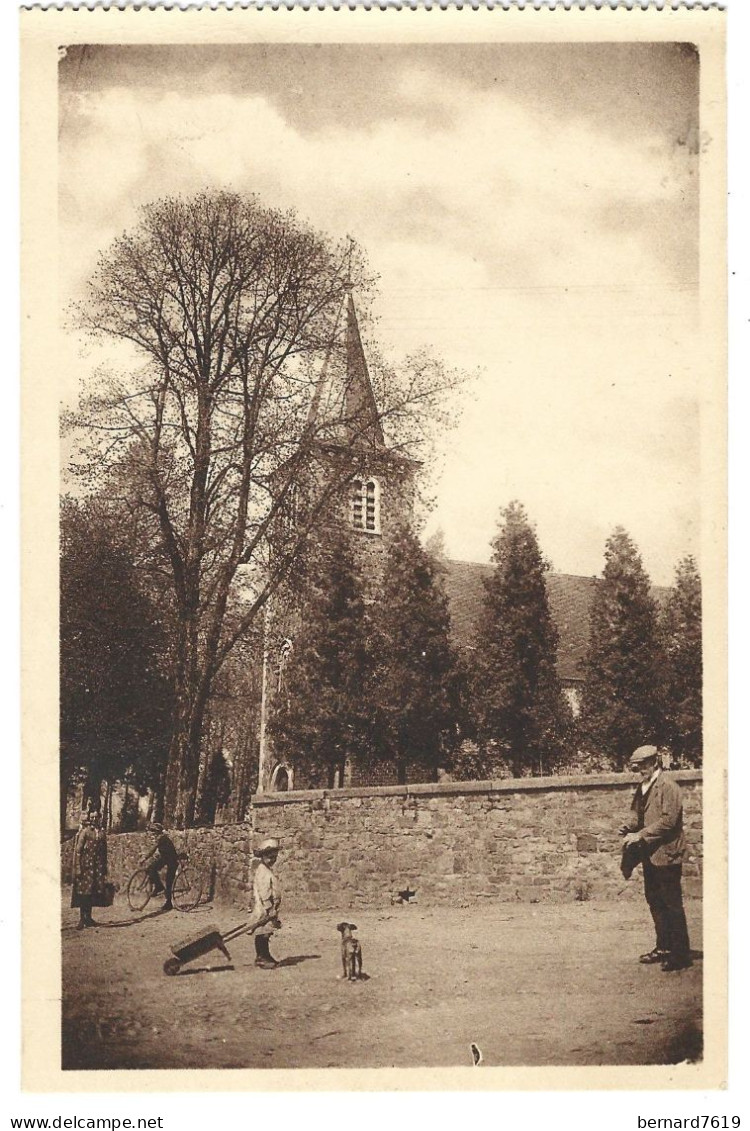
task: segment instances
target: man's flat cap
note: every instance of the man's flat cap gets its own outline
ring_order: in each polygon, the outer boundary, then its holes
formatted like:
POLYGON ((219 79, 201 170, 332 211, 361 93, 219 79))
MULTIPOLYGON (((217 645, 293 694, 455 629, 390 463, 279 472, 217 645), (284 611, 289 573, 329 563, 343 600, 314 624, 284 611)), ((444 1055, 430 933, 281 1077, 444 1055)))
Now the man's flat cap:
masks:
POLYGON ((658 750, 656 746, 652 745, 645 745, 636 749, 630 757, 629 762, 631 766, 640 764, 658 758, 658 750))

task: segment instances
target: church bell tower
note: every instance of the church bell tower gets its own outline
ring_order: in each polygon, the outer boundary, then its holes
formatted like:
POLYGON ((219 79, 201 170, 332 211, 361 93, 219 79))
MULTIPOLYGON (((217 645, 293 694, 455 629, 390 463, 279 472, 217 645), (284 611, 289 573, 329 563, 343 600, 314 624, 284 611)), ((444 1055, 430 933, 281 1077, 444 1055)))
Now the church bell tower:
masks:
MULTIPOLYGON (((307 421, 308 434, 313 436, 310 478, 319 485, 320 477, 333 476, 340 485, 320 525, 333 521, 348 533, 365 592, 376 588, 384 568, 387 552, 398 528, 413 521, 417 462, 388 445, 364 350, 351 285, 346 286, 333 343, 325 359, 313 395, 307 421)), ((266 617, 259 765, 259 792, 294 787, 293 753, 273 750, 266 726, 270 702, 281 686, 283 665, 293 646, 294 627, 283 625, 271 610, 266 617)))

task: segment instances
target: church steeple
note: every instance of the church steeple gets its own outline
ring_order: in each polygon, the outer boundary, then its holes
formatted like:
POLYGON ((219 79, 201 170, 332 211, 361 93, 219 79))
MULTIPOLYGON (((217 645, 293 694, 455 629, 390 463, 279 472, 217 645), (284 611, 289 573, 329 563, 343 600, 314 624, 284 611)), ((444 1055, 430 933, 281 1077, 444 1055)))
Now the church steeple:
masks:
POLYGON ((361 440, 373 447, 385 447, 385 441, 362 343, 353 299, 351 283, 347 287, 346 364, 344 411, 346 421, 351 422, 352 438, 354 442, 361 440))
POLYGON ((313 397, 308 418, 308 428, 314 428, 319 437, 338 444, 375 449, 385 449, 385 441, 362 342, 352 291, 352 284, 347 282, 336 325, 334 344, 327 355, 313 397), (345 306, 346 320, 342 344, 340 338, 340 328, 345 306))
MULTIPOLYGON (((315 385, 300 453, 308 460, 302 468, 293 467, 293 474, 299 476, 280 524, 283 538, 312 518, 307 535, 311 544, 330 545, 331 528, 346 532, 361 579, 365 604, 370 604, 381 587, 387 556, 400 529, 412 523, 418 462, 394 448, 387 448, 360 332, 350 281, 344 286, 321 372, 315 385)), ((278 788, 280 780, 290 784, 297 752, 278 748, 266 732, 269 704, 281 691, 282 649, 299 634, 309 593, 296 581, 285 586, 284 596, 267 616, 264 629, 266 642, 261 709, 259 780, 261 791, 278 788)), ((295 788, 318 787, 318 780, 309 781, 299 774, 295 788)))

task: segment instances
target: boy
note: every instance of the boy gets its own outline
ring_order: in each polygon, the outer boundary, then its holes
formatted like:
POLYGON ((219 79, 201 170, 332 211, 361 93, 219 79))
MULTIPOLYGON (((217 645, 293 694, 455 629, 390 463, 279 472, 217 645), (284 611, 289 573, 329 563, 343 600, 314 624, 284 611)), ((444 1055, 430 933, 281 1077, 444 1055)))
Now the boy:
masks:
POLYGON ((154 886, 155 895, 165 891, 165 902, 162 909, 166 911, 173 910, 172 898, 174 881, 179 861, 178 853, 172 840, 164 831, 162 824, 153 823, 148 828, 156 840, 154 846, 141 863, 145 865, 154 857, 152 863, 146 868, 154 886), (166 866, 166 873, 165 878, 166 890, 160 876, 160 870, 166 866))
POLYGON ((256 954, 255 965, 263 969, 274 969, 279 965, 270 953, 270 936, 282 926, 278 914, 281 901, 281 886, 273 868, 279 853, 279 841, 274 838, 267 838, 253 854, 260 860, 253 879, 253 897, 251 930, 254 923, 259 924, 254 934, 256 954))

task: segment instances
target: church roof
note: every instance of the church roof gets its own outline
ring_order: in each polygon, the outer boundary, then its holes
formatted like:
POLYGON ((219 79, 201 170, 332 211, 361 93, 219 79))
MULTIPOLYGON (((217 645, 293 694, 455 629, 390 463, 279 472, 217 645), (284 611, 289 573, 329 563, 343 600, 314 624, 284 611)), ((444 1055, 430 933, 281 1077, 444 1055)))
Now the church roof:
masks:
POLYGON ((362 342, 351 287, 347 287, 338 320, 336 338, 326 358, 312 401, 308 418, 308 427, 314 426, 317 436, 322 440, 342 445, 384 449, 385 441, 362 342), (343 321, 343 335, 338 331, 343 321))
MULTIPOLYGON (((588 645, 591 603, 598 578, 549 572, 546 576, 548 598, 551 613, 559 634, 558 657, 558 673, 561 679, 571 681, 584 679, 583 663, 588 645)), ((472 642, 476 625, 481 612, 485 589, 483 581, 492 574, 493 566, 488 564, 448 560, 444 564, 444 587, 448 598, 455 643, 461 647, 468 647, 472 642)), ((662 587, 652 587, 652 594, 661 606, 666 600, 670 589, 662 587)))

